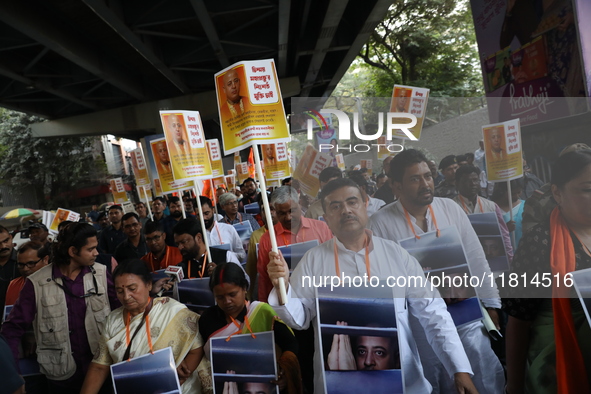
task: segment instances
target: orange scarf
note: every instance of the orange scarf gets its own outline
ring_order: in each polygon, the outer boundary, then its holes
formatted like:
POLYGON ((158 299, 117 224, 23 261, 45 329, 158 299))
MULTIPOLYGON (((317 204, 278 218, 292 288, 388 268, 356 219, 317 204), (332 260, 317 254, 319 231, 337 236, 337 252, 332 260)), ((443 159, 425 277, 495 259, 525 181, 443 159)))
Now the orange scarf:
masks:
MULTIPOLYGON (((572 315, 570 299, 568 297, 568 289, 564 286, 558 287, 554 286, 552 304, 553 308, 556 350, 557 393, 591 392, 588 381, 582 353, 579 347, 572 315)), ((551 214, 550 223, 551 246, 550 261, 553 276, 557 274, 561 280, 567 273, 575 271, 576 267, 575 252, 569 228, 562 216, 557 206, 551 214)))

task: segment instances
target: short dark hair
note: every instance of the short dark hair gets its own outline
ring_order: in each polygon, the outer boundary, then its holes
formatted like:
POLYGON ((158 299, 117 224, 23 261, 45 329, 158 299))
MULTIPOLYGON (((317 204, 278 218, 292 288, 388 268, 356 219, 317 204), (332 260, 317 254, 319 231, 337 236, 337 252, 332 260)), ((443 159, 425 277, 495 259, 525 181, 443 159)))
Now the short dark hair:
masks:
POLYGON ((144 234, 149 234, 153 233, 157 231, 160 232, 164 232, 163 226, 160 221, 155 222, 151 220, 148 220, 144 226, 144 234))
POLYGON ((35 242, 29 241, 28 241, 19 246, 17 254, 22 254, 30 250, 34 250, 38 252, 43 246, 44 245, 35 242))
POLYGON ((332 178, 342 178, 342 171, 337 167, 326 167, 320 172, 319 177, 318 176, 319 181, 324 183, 329 181, 332 178))
POLYGON ((112 205, 108 207, 108 211, 110 211, 114 209, 116 209, 122 211, 123 211, 123 209, 121 205, 112 205))
POLYGON ((164 198, 160 196, 156 197, 152 200, 153 204, 154 202, 159 201, 163 203, 165 206, 166 204, 166 202, 164 198))
POLYGON ((576 151, 572 151, 562 155, 557 159, 552 168, 551 179, 551 184, 555 185, 559 188, 563 188, 565 184, 578 177, 591 162, 591 150, 578 150, 576 151))
POLYGON ((478 167, 471 165, 466 165, 459 167, 455 174, 456 186, 463 176, 467 176, 473 173, 480 175, 481 171, 478 167))
POLYGON ((250 177, 246 179, 245 180, 242 184, 241 186, 244 185, 246 185, 246 183, 251 182, 255 183, 256 186, 256 182, 254 178, 250 177))
POLYGON ((387 177, 387 175, 383 173, 379 173, 381 174, 377 175, 376 180, 378 180, 382 178, 387 177))
POLYGON ((102 211, 103 212, 100 212, 97 218, 97 222, 101 220, 102 218, 107 217, 107 216, 106 212, 102 211))
POLYGON ((359 170, 361 174, 364 174, 368 172, 368 168, 364 167, 363 167, 359 170))
POLYGON ((175 204, 180 202, 180 198, 176 196, 173 196, 168 199, 168 206, 169 206, 174 203, 175 204))
POLYGON ((353 187, 359 190, 363 202, 366 202, 366 197, 359 186, 359 185, 349 178, 342 178, 336 179, 331 181, 326 184, 320 193, 319 196, 323 210, 326 211, 325 204, 325 197, 327 196, 336 190, 340 189, 344 187, 353 187))
POLYGON ((466 155, 457 155, 456 158, 456 162, 458 163, 463 161, 467 161, 467 159, 466 155))
POLYGON ((145 207, 146 206, 144 202, 141 201, 135 204, 136 210, 137 208, 137 207, 141 205, 145 207))
MULTIPOLYGON (((495 184, 492 195, 490 199, 493 201, 498 203, 502 197, 503 198, 504 194, 508 192, 507 182, 499 182, 495 184)), ((514 179, 510 181, 511 188, 513 192, 518 189, 523 189, 523 183, 522 178, 517 178, 519 179, 514 179)))
POLYGON ((281 181, 281 185, 285 185, 291 181, 292 179, 292 177, 288 177, 286 178, 281 181))
POLYGON ((358 174, 354 174, 349 176, 349 180, 350 179, 355 182, 358 186, 362 188, 367 187, 367 181, 363 175, 359 173, 358 174))
POLYGON ((397 182, 402 182, 406 168, 407 168, 415 164, 423 162, 427 163, 429 161, 424 154, 417 150, 413 149, 406 149, 398 154, 391 160, 390 165, 389 177, 393 180, 397 182))
POLYGON ((182 219, 173 227, 173 234, 176 235, 188 234, 194 237, 198 234, 201 234, 203 237, 203 231, 201 227, 200 222, 194 218, 188 218, 182 219))
POLYGON ((145 262, 139 259, 130 259, 125 261, 125 263, 117 265, 112 275, 113 282, 120 276, 126 274, 133 274, 139 276, 146 285, 153 284, 152 275, 145 262))
POLYGON ((199 196, 200 201, 202 206, 207 205, 211 208, 213 208, 213 205, 212 200, 205 196, 199 196))
POLYGON ((52 251, 52 262, 59 266, 70 265, 69 247, 73 247, 79 251, 83 247, 88 244, 88 238, 97 237, 97 232, 92 225, 82 222, 72 222, 59 231, 57 238, 57 242, 54 243, 52 251))
POLYGON ((124 214, 122 218, 122 222, 123 222, 133 217, 134 218, 139 222, 139 216, 137 213, 133 212, 129 212, 125 214, 124 214))
POLYGON ((13 234, 10 232, 9 231, 7 228, 1 225, 0 226, 0 233, 6 232, 10 234, 11 235, 13 234))
POLYGON ((235 285, 240 287, 244 289, 244 290, 248 290, 249 284, 244 272, 241 267, 237 264, 233 263, 221 263, 216 266, 213 272, 210 277, 209 286, 212 292, 214 287, 220 284, 226 283, 235 285))
POLYGON ((473 160, 475 157, 474 153, 469 152, 464 155, 468 161, 471 160, 473 160))

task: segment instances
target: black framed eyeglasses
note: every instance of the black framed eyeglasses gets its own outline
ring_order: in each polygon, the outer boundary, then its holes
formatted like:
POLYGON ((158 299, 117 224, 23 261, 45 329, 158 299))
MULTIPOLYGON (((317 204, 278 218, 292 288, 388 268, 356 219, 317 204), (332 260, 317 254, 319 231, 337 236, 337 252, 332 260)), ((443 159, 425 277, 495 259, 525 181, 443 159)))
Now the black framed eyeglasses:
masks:
POLYGON ((31 261, 24 263, 17 263, 17 265, 19 269, 23 269, 26 265, 27 268, 32 268, 42 260, 44 258, 41 258, 36 261, 31 261))
POLYGON ((94 288, 89 290, 88 292, 83 295, 77 295, 73 294, 71 290, 67 287, 57 282, 53 275, 53 271, 52 274, 52 279, 55 284, 59 287, 67 294, 72 297, 77 298, 87 298, 91 296, 101 296, 104 294, 102 293, 97 293, 98 285, 95 275, 96 272, 93 267, 90 267, 92 273, 93 281, 94 288))

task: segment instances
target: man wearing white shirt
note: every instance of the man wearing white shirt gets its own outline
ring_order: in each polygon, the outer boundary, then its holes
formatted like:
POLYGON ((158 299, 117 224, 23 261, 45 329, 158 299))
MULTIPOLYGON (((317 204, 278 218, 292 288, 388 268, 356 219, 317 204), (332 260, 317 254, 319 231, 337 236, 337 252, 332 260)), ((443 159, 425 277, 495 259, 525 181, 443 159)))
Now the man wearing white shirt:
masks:
MULTIPOLYGON (((401 240, 451 226, 457 227, 465 251, 472 276, 490 279, 476 289, 479 296, 495 324, 499 328, 497 309, 501 306, 498 290, 491 279, 491 271, 478 238, 464 211, 453 200, 444 198, 434 198, 434 188, 432 176, 425 155, 410 148, 398 154, 391 162, 390 180, 394 193, 399 197, 398 201, 383 208, 379 215, 375 215, 370 219, 369 228, 377 235, 397 242, 401 240)), ((504 376, 502 366, 492 350, 488 336, 481 321, 461 326, 458 331, 474 372, 473 381, 480 393, 501 393, 504 386, 504 376)), ((416 337, 423 365, 433 365, 432 369, 426 370, 426 376, 434 387, 434 392, 446 392, 450 389, 445 379, 444 365, 438 364, 436 356, 428 345, 428 339, 416 337)), ((418 327, 417 322, 411 319, 411 327, 418 327)))
POLYGON ((211 200, 208 198, 203 196, 199 196, 201 202, 205 226, 207 229, 208 238, 210 246, 215 246, 225 244, 230 244, 230 249, 229 250, 235 253, 241 262, 245 261, 246 255, 242 242, 235 228, 231 225, 217 222, 215 219, 211 200))
MULTIPOLYGON (((348 179, 338 179, 327 184, 320 195, 325 214, 324 218, 336 237, 307 252, 297 266, 289 280, 289 270, 283 258, 271 252, 268 273, 275 286, 268 300, 280 317, 290 326, 297 329, 306 329, 315 320, 316 310, 314 287, 304 285, 304 277, 319 278, 326 276, 344 275, 361 277, 365 274, 384 279, 389 276, 400 277, 424 277, 423 271, 416 260, 395 243, 375 236, 365 229, 368 219, 364 195, 356 184, 348 179), (279 306, 277 287, 280 279, 286 281, 287 304, 279 306), (338 257, 338 266, 335 262, 335 243, 338 257)), ((470 379, 472 372, 451 317, 437 291, 426 287, 394 287, 394 297, 400 341, 400 356, 403 367, 405 390, 409 393, 431 393, 431 386, 424 377, 413 335, 408 323, 409 312, 417 318, 447 371, 450 382, 454 383, 459 393, 477 393, 470 379)), ((315 340, 315 392, 323 394, 322 357, 317 337, 315 340)))

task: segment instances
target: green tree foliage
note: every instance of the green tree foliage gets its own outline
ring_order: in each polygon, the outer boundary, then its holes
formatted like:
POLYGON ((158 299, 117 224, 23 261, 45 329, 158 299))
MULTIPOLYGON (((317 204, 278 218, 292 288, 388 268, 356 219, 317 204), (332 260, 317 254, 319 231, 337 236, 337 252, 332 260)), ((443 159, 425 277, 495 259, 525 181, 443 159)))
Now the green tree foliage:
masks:
POLYGON ((382 97, 390 95, 394 84, 429 87, 432 96, 453 97, 481 96, 483 90, 477 52, 475 34, 468 0, 401 0, 393 3, 386 18, 379 24, 362 50, 360 56, 366 64, 374 69, 373 83, 368 88, 370 94, 372 89, 375 96, 382 97))
POLYGON ((30 127, 31 123, 42 122, 42 118, 32 116, 22 113, 0 109, 0 181, 5 185, 16 190, 21 190, 29 186, 33 187, 40 206, 31 208, 48 208, 55 209, 58 205, 68 207, 66 193, 84 185, 89 179, 97 176, 97 168, 102 168, 93 157, 91 148, 96 141, 96 137, 38 138, 33 137, 30 127))

